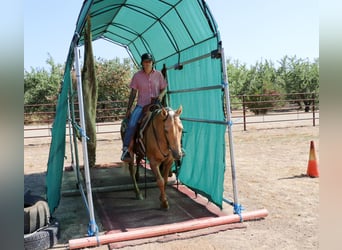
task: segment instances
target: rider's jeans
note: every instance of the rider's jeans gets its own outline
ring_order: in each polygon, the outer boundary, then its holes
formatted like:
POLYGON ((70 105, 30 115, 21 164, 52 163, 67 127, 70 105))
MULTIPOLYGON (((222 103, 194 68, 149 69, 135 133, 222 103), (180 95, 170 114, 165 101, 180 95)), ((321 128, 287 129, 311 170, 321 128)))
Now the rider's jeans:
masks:
POLYGON ((128 147, 131 140, 136 130, 136 127, 139 120, 142 115, 142 113, 143 107, 137 105, 131 114, 129 119, 128 126, 126 130, 124 139, 123 144, 123 148, 128 147))

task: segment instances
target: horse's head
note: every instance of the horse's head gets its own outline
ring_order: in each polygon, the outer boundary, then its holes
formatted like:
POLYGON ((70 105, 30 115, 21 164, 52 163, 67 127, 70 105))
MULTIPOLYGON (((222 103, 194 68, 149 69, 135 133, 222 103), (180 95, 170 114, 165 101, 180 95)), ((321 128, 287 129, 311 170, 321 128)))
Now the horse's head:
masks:
POLYGON ((180 116, 182 112, 182 107, 180 104, 180 107, 175 111, 171 109, 168 109, 163 107, 161 113, 164 119, 164 130, 169 146, 170 152, 171 150, 172 155, 175 160, 179 160, 182 156, 181 140, 183 128, 183 126, 180 119, 180 116))

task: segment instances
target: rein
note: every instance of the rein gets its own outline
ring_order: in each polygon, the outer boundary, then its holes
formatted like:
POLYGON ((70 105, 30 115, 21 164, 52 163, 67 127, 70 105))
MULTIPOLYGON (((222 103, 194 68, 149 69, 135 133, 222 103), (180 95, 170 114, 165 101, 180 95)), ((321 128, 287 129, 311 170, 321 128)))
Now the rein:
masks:
MULTIPOLYGON (((165 158, 169 156, 169 153, 165 154, 162 151, 160 147, 159 141, 158 138, 156 131, 156 129, 154 125, 154 118, 155 118, 154 116, 152 120, 152 124, 153 134, 155 139, 159 150, 160 152, 164 157, 165 158)), ((168 149, 169 147, 169 142, 167 137, 164 132, 164 135, 167 143, 168 149)), ((169 115, 169 113, 168 111, 166 118, 162 120, 164 121, 162 122, 164 122, 168 119, 169 115)))

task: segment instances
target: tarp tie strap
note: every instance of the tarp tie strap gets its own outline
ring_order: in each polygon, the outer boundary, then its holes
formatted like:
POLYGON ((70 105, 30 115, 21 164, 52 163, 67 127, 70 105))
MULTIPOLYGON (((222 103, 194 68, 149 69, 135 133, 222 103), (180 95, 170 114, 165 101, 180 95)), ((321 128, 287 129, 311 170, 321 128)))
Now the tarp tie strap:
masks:
POLYGON ((96 236, 97 246, 101 245, 100 244, 99 238, 98 235, 98 227, 96 223, 94 222, 96 221, 90 220, 88 227, 88 235, 90 236, 94 236, 94 235, 96 236), (92 230, 92 228, 94 225, 95 231, 92 230))
POLYGON ((86 134, 84 129, 80 127, 77 123, 73 123, 73 126, 77 129, 81 136, 81 137, 85 137, 88 141, 89 139, 89 138, 86 134))
POLYGON ((240 222, 243 222, 243 218, 241 214, 244 209, 242 205, 240 204, 238 204, 234 203, 234 214, 238 214, 240 218, 240 222))

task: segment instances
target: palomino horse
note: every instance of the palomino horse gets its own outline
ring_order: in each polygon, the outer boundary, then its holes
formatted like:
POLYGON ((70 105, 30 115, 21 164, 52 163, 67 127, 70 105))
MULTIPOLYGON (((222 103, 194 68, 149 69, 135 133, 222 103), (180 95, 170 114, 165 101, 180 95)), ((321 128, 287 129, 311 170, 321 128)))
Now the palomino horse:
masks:
POLYGON ((137 199, 144 199, 137 184, 137 179, 139 178, 138 167, 142 159, 146 156, 149 161, 152 170, 156 178, 157 184, 160 190, 160 208, 167 210, 169 207, 165 190, 170 170, 174 160, 179 160, 182 156, 181 140, 183 127, 180 118, 182 111, 182 105, 176 110, 162 107, 155 110, 150 114, 150 118, 148 122, 144 127, 142 134, 142 138, 139 140, 143 143, 138 143, 140 131, 137 131, 132 147, 133 147, 133 151, 136 156, 136 166, 134 163, 134 157, 132 157, 133 161, 129 162, 129 168, 136 194, 137 199), (143 145, 144 150, 140 149, 143 145))

